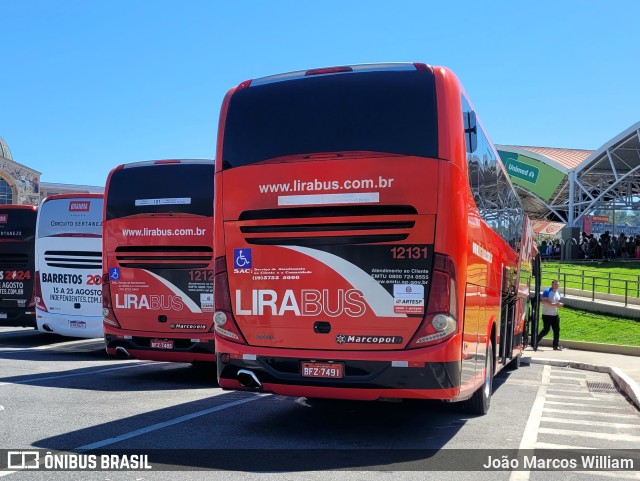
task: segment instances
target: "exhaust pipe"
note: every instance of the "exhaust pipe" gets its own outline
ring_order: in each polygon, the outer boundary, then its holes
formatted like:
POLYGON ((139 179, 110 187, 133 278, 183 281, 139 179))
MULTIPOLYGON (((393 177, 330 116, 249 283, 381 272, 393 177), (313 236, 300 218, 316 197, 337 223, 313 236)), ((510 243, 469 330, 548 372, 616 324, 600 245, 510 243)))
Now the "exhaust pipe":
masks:
POLYGON ((116 349, 116 355, 118 358, 125 359, 131 358, 131 356, 127 349, 121 346, 117 346, 116 349))
POLYGON ((238 379, 241 385, 248 388, 253 389, 261 389, 262 385, 255 374, 249 370, 242 369, 238 371, 238 379))
POLYGON ((45 324, 42 326, 45 331, 53 333, 55 331, 47 324, 45 324))

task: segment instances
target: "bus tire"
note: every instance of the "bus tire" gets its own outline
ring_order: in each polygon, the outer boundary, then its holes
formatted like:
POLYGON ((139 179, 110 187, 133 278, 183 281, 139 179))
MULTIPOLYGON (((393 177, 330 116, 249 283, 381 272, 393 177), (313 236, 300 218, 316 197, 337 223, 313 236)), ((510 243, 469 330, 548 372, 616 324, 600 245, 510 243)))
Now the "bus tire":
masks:
POLYGON ((492 384, 494 371, 493 348, 493 343, 489 342, 485 359, 485 378, 483 384, 480 389, 478 389, 466 403, 466 411, 472 414, 483 415, 488 412, 490 405, 492 390, 492 384))
POLYGON ((516 358, 514 358, 506 365, 506 369, 509 370, 516 370, 520 368, 522 355, 523 354, 519 354, 516 358))

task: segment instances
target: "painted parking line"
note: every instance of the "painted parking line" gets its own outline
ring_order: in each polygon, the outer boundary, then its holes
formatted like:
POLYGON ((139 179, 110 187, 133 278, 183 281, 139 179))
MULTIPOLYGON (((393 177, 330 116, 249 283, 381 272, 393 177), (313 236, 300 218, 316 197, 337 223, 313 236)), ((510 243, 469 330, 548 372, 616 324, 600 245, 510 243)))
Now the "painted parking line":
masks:
MULTIPOLYGON (((594 427, 609 427, 619 429, 628 429, 637 430, 638 428, 637 423, 630 424, 626 423, 622 423, 606 422, 589 420, 587 425, 594 427)), ((556 417, 550 417, 546 416, 541 418, 541 421, 548 422, 564 424, 568 424, 584 426, 586 422, 582 419, 568 419, 556 417)), ((545 412, 549 412, 546 409, 545 412)))
POLYGON ((611 413, 599 411, 577 410, 556 409, 552 408, 546 408, 545 413, 565 414, 569 413, 575 415, 580 415, 592 417, 596 416, 600 417, 619 418, 638 419, 638 416, 633 414, 627 414, 611 413))
MULTIPOLYGON (((601 449, 602 441, 627 443, 631 446, 640 444, 640 436, 637 435, 640 419, 619 395, 607 398, 595 397, 589 390, 586 377, 580 381, 580 387, 569 389, 566 383, 570 378, 565 370, 545 365, 539 389, 520 444, 519 450, 540 449, 563 450, 578 450, 601 449), (549 436, 565 440, 572 444, 546 442, 549 436), (587 430, 570 429, 573 426, 587 426, 587 430), (611 428, 613 433, 600 432, 600 428, 611 428), (553 423, 553 427, 543 427, 541 423, 553 423), (558 423, 563 427, 555 427, 558 423), (584 445, 576 446, 575 443, 584 445)), ((632 473, 616 471, 608 473, 599 471, 587 473, 594 476, 607 476, 623 479, 640 479, 640 473, 632 473)), ((527 481, 530 477, 530 471, 513 471, 510 476, 509 481, 527 481)))
POLYGON ((640 436, 619 433, 607 433, 573 430, 565 429, 543 428, 542 427, 538 429, 538 433, 585 438, 602 440, 613 441, 622 441, 632 443, 631 445, 636 445, 640 444, 640 436))
MULTIPOLYGON (((91 339, 83 339, 71 341, 68 341, 40 346, 35 346, 26 348, 12 349, 4 349, 0 350, 0 354, 4 355, 7 354, 16 354, 55 349, 86 344, 97 343, 102 340, 93 338, 91 339)), ((102 341, 102 345, 97 347, 103 348, 104 345, 102 341)))
POLYGON ((58 348, 78 345, 87 344, 100 342, 104 347, 104 340, 100 338, 93 338, 89 339, 83 339, 58 343, 49 345, 41 346, 34 347, 33 350, 43 350, 54 349, 58 348))
POLYGON ((547 394, 547 399, 557 399, 573 401, 586 401, 591 402, 600 403, 604 405, 608 405, 610 400, 603 398, 597 398, 589 397, 588 398, 589 394, 585 394, 584 396, 568 396, 552 394, 547 394))
POLYGON ((0 337, 18 336, 23 335, 32 336, 40 334, 38 331, 31 329, 24 329, 26 330, 0 331, 0 337))
POLYGON ((110 438, 99 441, 76 448, 71 451, 75 452, 80 452, 98 449, 110 445, 139 436, 185 422, 203 416, 262 399, 264 397, 272 395, 270 394, 254 394, 253 396, 230 402, 211 408, 199 411, 155 424, 110 438))
MULTIPOLYGON (((546 401, 546 404, 556 406, 568 406, 568 411, 572 411, 574 407, 586 407, 591 408, 598 407, 594 405, 586 403, 566 402, 560 401, 546 401)), ((607 409, 609 412, 613 410, 620 410, 624 412, 628 411, 628 406, 607 406, 607 409)))
POLYGON ((0 386, 20 384, 26 384, 48 380, 84 376, 113 371, 138 367, 146 367, 152 365, 168 364, 163 362, 137 362, 132 364, 128 364, 124 366, 95 370, 79 373, 58 375, 32 378, 9 382, 0 382, 0 386))

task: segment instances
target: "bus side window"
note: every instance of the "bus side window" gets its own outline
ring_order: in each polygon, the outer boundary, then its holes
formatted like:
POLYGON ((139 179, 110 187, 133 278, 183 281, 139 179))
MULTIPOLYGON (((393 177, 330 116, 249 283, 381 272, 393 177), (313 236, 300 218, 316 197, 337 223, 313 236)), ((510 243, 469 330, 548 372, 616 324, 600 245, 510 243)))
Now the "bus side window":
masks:
POLYGON ((467 146, 467 152, 470 153, 474 152, 477 148, 477 136, 477 124, 476 115, 474 111, 464 111, 463 114, 464 125, 466 146, 467 146))
POLYGON ((461 98, 464 133, 464 137, 467 155, 469 185, 477 208, 482 212, 483 208, 483 200, 481 195, 483 180, 483 169, 482 162, 477 153, 478 146, 477 123, 475 112, 472 111, 469 103, 463 95, 461 98))

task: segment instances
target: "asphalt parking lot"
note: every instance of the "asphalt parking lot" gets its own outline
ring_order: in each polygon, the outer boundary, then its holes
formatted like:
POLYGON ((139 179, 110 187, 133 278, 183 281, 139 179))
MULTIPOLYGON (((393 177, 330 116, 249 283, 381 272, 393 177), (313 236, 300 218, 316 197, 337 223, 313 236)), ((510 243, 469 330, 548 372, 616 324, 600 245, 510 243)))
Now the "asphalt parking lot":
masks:
MULTIPOLYGON (((95 453, 146 454, 153 471, 91 469, 87 471, 0 470, 5 479, 169 479, 230 479, 300 479, 303 472, 305 479, 363 479, 363 471, 391 479, 443 479, 439 468, 456 472, 455 479, 553 479, 554 471, 505 471, 469 472, 470 454, 499 457, 522 449, 558 451, 588 447, 603 452, 623 451, 640 445, 640 414, 617 390, 605 374, 541 365, 523 365, 518 371, 498 374, 489 415, 478 417, 465 414, 457 406, 430 402, 378 402, 374 403, 334 402, 314 403, 309 400, 254 393, 221 391, 215 380, 215 370, 180 364, 113 359, 105 355, 102 340, 74 340, 23 329, 0 328, 0 436, 4 450, 46 450, 52 453, 95 453)), ((619 478, 638 479, 638 471, 612 472, 619 478)), ((565 479, 584 479, 586 473, 564 472, 565 479)), ((607 476, 600 472, 590 475, 595 479, 607 476)))

